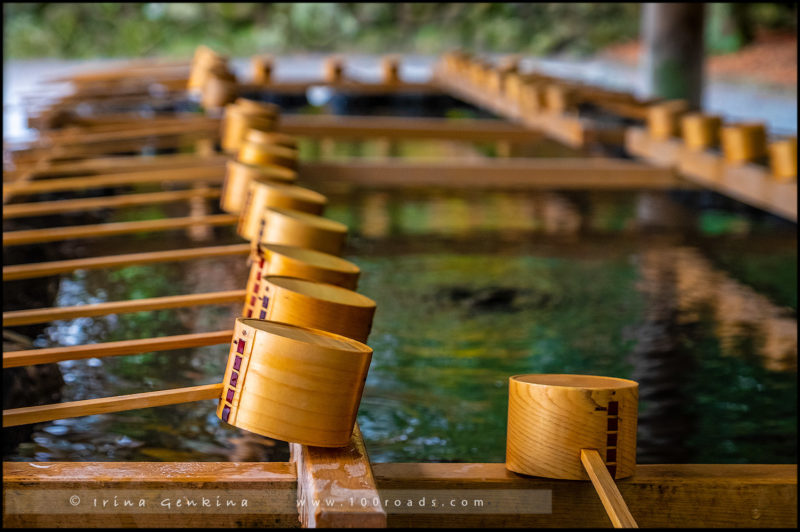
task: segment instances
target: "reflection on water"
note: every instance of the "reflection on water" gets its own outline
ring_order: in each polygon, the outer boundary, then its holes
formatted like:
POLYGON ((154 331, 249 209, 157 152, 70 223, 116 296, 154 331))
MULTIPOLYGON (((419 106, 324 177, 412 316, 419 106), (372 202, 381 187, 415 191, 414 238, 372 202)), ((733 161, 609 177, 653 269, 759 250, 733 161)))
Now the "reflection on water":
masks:
MULTIPOLYGON (((348 257, 363 269, 359 290, 379 303, 370 340, 374 355, 358 418, 373 461, 500 461, 504 460, 508 376, 529 372, 584 373, 633 378, 641 383, 639 462, 760 463, 796 461, 796 227, 747 211, 697 209, 690 193, 682 196, 691 208, 679 205, 669 193, 604 192, 402 191, 359 190, 326 191, 324 183, 308 185, 330 196, 328 216, 350 225, 348 257)), ((286 459, 286 446, 219 423, 211 401, 40 424, 31 439, 5 460, 239 460, 286 459)), ((203 348, 61 363, 65 401, 216 382, 222 376, 227 355, 223 345, 203 348)), ((247 274, 244 256, 83 272, 62 278, 60 305, 241 288, 247 274)), ((157 311, 53 323, 37 341, 38 346, 169 335, 229 328, 240 305, 157 311)), ((232 229, 216 229, 216 242, 232 238, 232 229)), ((157 243, 144 239, 125 243, 143 250, 157 243)), ((156 244, 177 248, 176 241, 156 244)))

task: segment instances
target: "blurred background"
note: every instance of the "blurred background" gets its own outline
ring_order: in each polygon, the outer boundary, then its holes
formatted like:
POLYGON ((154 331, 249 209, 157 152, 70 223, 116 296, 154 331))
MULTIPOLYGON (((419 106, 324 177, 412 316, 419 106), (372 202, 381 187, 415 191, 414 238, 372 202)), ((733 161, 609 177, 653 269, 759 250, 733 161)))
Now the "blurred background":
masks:
MULTIPOLYGON (((438 54, 456 47, 480 53, 593 54, 617 44, 635 40, 639 33, 640 3, 82 3, 4 3, 4 59, 52 57, 67 58, 165 56, 188 56, 201 42, 228 55, 249 55, 257 51, 285 52, 308 51, 378 53, 394 52, 438 54)), ((757 43, 787 43, 776 36, 796 35, 797 3, 710 3, 707 16, 707 45, 709 52, 724 54, 738 51, 757 43)), ((763 57, 768 64, 783 57, 763 57)))
MULTIPOLYGON (((405 53, 406 74, 417 80, 426 78, 434 57, 456 48, 487 55, 522 54, 528 66, 549 74, 645 95, 649 92, 644 73, 645 52, 640 38, 645 3, 634 3, 4 3, 4 104, 17 104, 16 92, 33 86, 45 75, 59 75, 100 66, 97 62, 114 58, 153 57, 189 58, 201 43, 233 58, 246 69, 247 57, 271 52, 294 60, 292 77, 316 72, 321 66, 312 60, 333 52, 364 56, 392 53, 405 53)), ((708 3, 704 18, 706 55, 703 109, 736 120, 763 120, 778 134, 796 133, 797 39, 797 3, 758 3, 708 3)), ((26 136, 19 119, 3 120, 7 136, 26 136)))

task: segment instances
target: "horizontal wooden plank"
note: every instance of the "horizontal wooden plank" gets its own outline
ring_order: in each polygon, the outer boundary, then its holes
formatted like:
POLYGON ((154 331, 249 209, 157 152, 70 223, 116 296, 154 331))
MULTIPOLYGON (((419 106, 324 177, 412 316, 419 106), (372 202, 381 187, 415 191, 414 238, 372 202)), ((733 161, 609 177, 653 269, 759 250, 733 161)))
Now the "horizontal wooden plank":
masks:
POLYGON ((82 317, 87 317, 185 307, 203 305, 231 303, 239 301, 244 302, 246 290, 229 290, 206 293, 147 298, 108 302, 86 305, 21 310, 4 312, 2 318, 4 327, 8 327, 38 323, 45 323, 57 320, 67 320, 82 317))
POLYGON ((102 143, 97 143, 49 148, 37 148, 14 153, 13 158, 15 164, 34 164, 37 158, 43 157, 49 161, 58 161, 91 158, 106 158, 131 153, 140 155, 143 149, 164 149, 191 150, 199 140, 213 139, 218 136, 217 132, 200 130, 200 131, 156 137, 129 140, 125 139, 102 143))
POLYGON ((399 139, 436 139, 460 141, 489 142, 501 140, 515 142, 531 142, 542 138, 540 133, 502 120, 452 119, 430 118, 344 116, 313 115, 282 115, 279 127, 282 132, 303 137, 345 139, 363 139, 376 138, 399 139))
POLYGON ((94 269, 120 267, 135 264, 145 264, 163 262, 190 260, 196 259, 249 254, 251 247, 249 243, 231 245, 170 250, 116 255, 16 265, 3 267, 3 281, 7 281, 48 276, 74 271, 80 269, 94 269))
POLYGON ((219 331, 130 340, 58 347, 24 350, 3 353, 3 368, 18 367, 24 366, 90 358, 99 358, 196 347, 216 345, 229 342, 233 334, 232 330, 219 331))
MULTIPOLYGON (((689 465, 639 465, 634 476, 616 483, 641 527, 797 527, 797 484, 796 465, 689 465)), ((507 471, 502 463, 379 463, 372 466, 379 491, 384 499, 402 493, 416 497, 426 494, 436 496, 447 490, 462 490, 491 501, 493 493, 510 490, 526 495, 532 490, 552 490, 552 514, 534 514, 524 499, 518 512, 511 515, 483 512, 414 511, 408 515, 388 508, 388 526, 475 527, 610 527, 610 522, 590 482, 552 480, 518 475, 507 471)), ((201 490, 226 489, 297 489, 292 463, 38 463, 4 463, 4 497, 12 489, 53 490, 98 489, 112 497, 118 489, 167 489, 175 487, 201 490)), ((173 526, 231 526, 249 522, 239 514, 208 512, 199 521, 193 513, 173 513, 172 520, 166 521, 168 514, 136 513, 123 509, 109 513, 71 511, 63 514, 9 514, 4 505, 4 524, 25 524, 31 526, 57 526, 67 522, 75 526, 157 526, 166 522, 173 526)), ((297 526, 299 522, 294 514, 294 524, 263 520, 261 526, 297 526)))
POLYGON ((380 506, 373 505, 372 501, 380 498, 375 482, 363 437, 356 423, 349 446, 341 448, 323 448, 290 443, 292 461, 297 464, 298 486, 298 498, 304 501, 300 514, 300 521, 305 528, 385 528, 387 523, 386 511, 380 506), (327 501, 336 501, 331 505, 315 505, 313 501, 327 501), (359 504, 362 499, 370 501, 368 505, 359 504), (354 501, 360 501, 355 504, 350 504, 354 501))
POLYGON ((11 409, 3 411, 3 427, 7 427, 51 421, 57 419, 62 419, 117 412, 192 402, 203 400, 218 399, 222 395, 223 383, 217 383, 184 388, 146 392, 142 393, 69 402, 11 409))
POLYGON ((219 188, 203 188, 199 189, 181 190, 147 193, 124 194, 91 198, 82 198, 66 200, 45 201, 4 205, 2 214, 4 219, 60 214, 70 212, 80 212, 101 209, 109 209, 143 205, 149 205, 185 201, 195 198, 218 198, 221 192, 219 188))
POLYGON ((106 143, 119 141, 184 134, 185 133, 196 133, 200 131, 210 131, 217 132, 220 126, 218 119, 202 117, 183 119, 173 119, 168 122, 161 120, 143 124, 139 127, 126 127, 122 128, 116 127, 107 131, 96 131, 92 129, 88 131, 73 130, 59 134, 52 134, 44 136, 43 143, 50 143, 51 147, 64 147, 75 145, 98 143, 106 143))
POLYGON ((441 89, 434 84, 426 82, 416 83, 412 82, 384 83, 361 82, 349 79, 345 79, 335 82, 329 82, 322 79, 300 81, 284 80, 274 81, 268 84, 242 83, 238 85, 240 92, 261 92, 287 94, 305 94, 310 88, 324 86, 341 93, 376 95, 382 94, 413 93, 441 93, 441 89))
MULTIPOLYGON (((638 465, 634 477, 617 481, 617 486, 640 527, 797 527, 797 465, 638 465)), ((491 500, 492 490, 552 490, 552 513, 528 514, 523 500, 517 513, 510 515, 495 515, 487 513, 403 514, 388 512, 389 527, 608 527, 612 525, 591 482, 555 480, 524 476, 509 472, 503 464, 452 464, 421 463, 417 464, 373 464, 376 481, 382 493, 400 490, 414 490, 421 495, 424 490, 474 490, 474 496, 491 500)))
POLYGON ((398 187, 435 186, 461 188, 560 189, 654 189, 693 188, 689 184, 677 178, 671 170, 634 162, 597 158, 572 159, 568 158, 536 159, 511 158, 506 159, 442 160, 418 162, 379 159, 337 162, 305 163, 300 169, 300 177, 309 180, 333 180, 375 187, 398 187))
POLYGON ((166 231, 197 226, 226 226, 235 225, 238 221, 238 216, 229 214, 216 214, 214 215, 179 217, 125 222, 56 227, 6 232, 2 234, 4 247, 9 246, 32 244, 81 238, 94 238, 146 232, 166 231))
POLYGON ((32 463, 28 462, 3 462, 3 525, 11 527, 62 527, 68 522, 70 526, 100 528, 133 527, 142 528, 151 527, 232 528, 236 527, 271 528, 300 527, 295 501, 297 486, 295 464, 287 462, 239 463, 223 462, 165 462, 161 463, 69 462, 32 463), (178 508, 173 505, 180 498, 195 500, 198 507, 203 506, 202 495, 208 496, 208 505, 200 511, 197 507, 178 508), (226 506, 227 501, 240 502, 242 497, 248 498, 248 508, 233 508, 226 506), (113 506, 116 495, 119 508, 102 509, 103 499, 113 506), (37 504, 37 498, 45 501, 52 506, 44 509, 37 504), (126 496, 135 503, 132 508, 123 505, 126 496), (139 507, 140 498, 146 498, 147 509, 139 507), (169 498, 170 507, 161 506, 169 498), (223 503, 217 507, 217 494, 223 503))
POLYGON ((13 483, 25 484, 30 483, 41 483, 51 488, 60 485, 66 488, 73 487, 80 487, 85 484, 94 487, 129 485, 133 483, 167 485, 176 485, 200 483, 209 488, 240 483, 245 486, 262 484, 266 482, 293 485, 296 481, 296 466, 290 462, 53 462, 40 463, 21 462, 3 462, 3 479, 6 486, 13 483))
POLYGON ((4 184, 3 189, 5 195, 7 191, 16 196, 30 194, 71 190, 89 190, 97 188, 124 186, 147 183, 180 182, 194 182, 198 181, 219 182, 224 178, 225 172, 223 161, 219 160, 213 160, 191 168, 152 170, 110 174, 104 175, 58 178, 4 184))
POLYGON ((133 156, 101 157, 80 160, 50 161, 36 169, 32 166, 25 168, 32 172, 33 178, 54 177, 65 174, 80 175, 90 175, 107 174, 148 170, 157 170, 171 168, 183 168, 216 165, 223 165, 227 160, 229 156, 221 155, 210 157, 200 157, 195 153, 181 153, 164 155, 146 156, 139 155, 133 156))

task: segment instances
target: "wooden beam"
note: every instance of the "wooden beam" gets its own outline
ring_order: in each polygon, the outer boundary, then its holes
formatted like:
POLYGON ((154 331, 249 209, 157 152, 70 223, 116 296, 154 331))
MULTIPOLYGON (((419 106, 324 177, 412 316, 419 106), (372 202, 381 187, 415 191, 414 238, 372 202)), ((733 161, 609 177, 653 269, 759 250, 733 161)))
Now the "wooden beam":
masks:
POLYGON ((47 228, 15 231, 3 233, 3 247, 48 242, 81 238, 94 238, 145 232, 174 230, 196 226, 224 226, 235 225, 238 221, 238 216, 229 214, 218 214, 214 215, 179 217, 137 221, 47 228))
POLYGON ((183 149, 190 148, 192 142, 201 139, 216 138, 219 133, 211 130, 199 130, 197 131, 188 131, 184 133, 128 139, 122 139, 105 142, 99 142, 66 146, 42 147, 36 147, 15 155, 15 160, 23 162, 42 154, 46 156, 48 160, 84 158, 105 156, 112 154, 126 152, 138 152, 144 148, 159 149, 183 149))
POLYGON ((43 180, 4 184, 3 188, 4 196, 7 192, 15 196, 26 195, 39 193, 72 190, 89 190, 99 188, 125 186, 147 183, 180 182, 191 182, 200 181, 219 182, 224 178, 225 172, 223 164, 212 162, 207 165, 192 168, 170 169, 151 171, 144 171, 82 177, 56 178, 43 180))
POLYGON ((306 163, 299 169, 302 179, 326 181, 333 180, 373 187, 398 187, 437 186, 454 188, 560 189, 661 189, 684 188, 690 186, 677 178, 671 170, 628 161, 594 158, 571 159, 567 158, 541 159, 510 158, 506 159, 480 159, 465 161, 442 160, 419 162, 410 161, 362 160, 339 163, 306 163))
MULTIPOLYGON (((192 526, 196 527, 271 526, 299 526, 295 505, 283 516, 234 513, 228 508, 210 509, 201 513, 192 508, 184 512, 143 512, 138 508, 98 512, 87 506, 70 507, 69 498, 76 490, 94 490, 113 501, 116 490, 141 490, 146 494, 156 490, 160 496, 153 506, 160 505, 165 490, 173 489, 203 492, 250 490, 267 492, 273 496, 281 490, 287 490, 293 499, 297 490, 295 467, 292 463, 238 463, 188 462, 182 463, 46 462, 3 462, 4 524, 8 526, 58 526, 68 522, 73 526, 88 527, 131 526, 192 526), (63 504, 63 511, 49 507, 33 507, 22 503, 25 494, 32 494, 44 504, 63 504), (42 490, 69 493, 62 501, 47 497, 42 490)), ((633 478, 619 481, 618 485, 642 527, 774 527, 795 528, 797 523, 797 486, 796 465, 639 465, 633 478)), ((519 512, 513 515, 484 512, 443 512, 442 508, 430 509, 430 495, 427 499, 428 514, 421 510, 403 514, 388 507, 389 527, 418 526, 445 527, 608 527, 608 519, 590 482, 552 480, 516 475, 507 471, 502 463, 377 463, 373 468, 379 491, 384 498, 400 492, 418 498, 425 493, 437 496, 445 490, 473 490, 474 497, 494 500, 492 495, 507 490, 519 492, 523 498, 534 489, 552 490, 552 514, 532 514, 524 499, 519 512)), ((254 513, 261 505, 250 502, 254 513)))
POLYGON ((52 177, 65 174, 89 175, 106 174, 147 170, 157 170, 171 168, 183 168, 216 165, 224 165, 229 157, 224 155, 200 158, 197 153, 181 153, 177 154, 150 156, 137 155, 133 156, 103 157, 73 161, 49 161, 42 168, 23 168, 32 172, 33 178, 52 177))
POLYGON ((620 127, 609 127, 601 129, 591 121, 580 118, 576 115, 560 114, 541 112, 534 115, 522 113, 517 104, 477 88, 463 80, 452 79, 437 73, 436 81, 444 91, 467 102, 509 119, 517 121, 527 127, 540 131, 557 141, 574 148, 581 148, 593 141, 600 140, 622 141, 624 130, 620 127))
POLYGON ((296 478, 295 465, 287 462, 255 462, 243 463, 221 462, 49 462, 45 463, 3 462, 3 525, 15 528, 63 527, 65 523, 78 527, 107 528, 167 528, 178 527, 247 528, 299 527, 296 503, 296 478), (121 501, 129 497, 134 506, 125 506, 121 501), (196 506, 186 507, 186 498, 195 502, 196 506), (238 504, 235 509, 227 505, 228 499, 238 504), (247 508, 239 507, 243 498, 247 499, 247 508), (203 508, 202 495, 208 498, 208 505, 203 508), (170 507, 161 506, 166 498, 170 499, 170 507), (140 498, 145 500, 145 508, 139 506, 140 498), (217 507, 217 495, 221 495, 221 505, 217 507), (104 498, 111 506, 102 508, 104 498), (179 498, 184 507, 174 506, 179 498), (115 495, 119 506, 113 507, 115 495))
POLYGON ((699 151, 687 149, 681 139, 658 140, 650 137, 644 128, 631 127, 626 130, 625 146, 628 151, 651 164, 666 168, 674 168, 686 179, 698 185, 709 188, 729 197, 772 213, 791 221, 797 222, 797 182, 780 182, 772 178, 769 169, 765 166, 750 163, 734 165, 726 162, 721 154, 711 151, 699 151))
POLYGON ((106 143, 116 141, 192 133, 203 131, 212 131, 217 132, 220 126, 219 119, 203 117, 197 118, 160 120, 142 119, 140 123, 131 127, 114 124, 102 131, 96 131, 94 127, 86 131, 72 129, 62 132, 45 135, 42 142, 51 143, 52 147, 64 147, 74 145, 97 143, 106 143))
POLYGON ((4 205, 2 211, 3 219, 50 215, 72 212, 79 212, 104 209, 177 202, 189 200, 193 198, 218 198, 221 192, 219 188, 207 188, 147 193, 123 194, 114 196, 35 202, 4 205))
POLYGON ((225 256, 244 255, 250 253, 251 247, 249 243, 231 245, 137 253, 55 261, 8 266, 3 266, 3 281, 7 281, 48 276, 74 271, 80 269, 94 269, 118 267, 134 264, 146 264, 164 262, 190 260, 225 256))
POLYGON ((380 499, 361 431, 356 423, 349 446, 341 448, 326 448, 306 446, 290 442, 292 461, 297 464, 298 488, 298 500, 302 501, 300 512, 300 520, 304 528, 385 528, 387 524, 386 511, 380 506, 375 506, 373 501, 380 499), (332 501, 332 503, 314 504, 314 501, 332 501), (360 504, 362 499, 369 501, 367 505, 360 504))
POLYGON ((88 317, 165 309, 230 303, 239 301, 243 302, 246 295, 246 290, 229 290, 207 293, 169 296, 118 301, 76 306, 45 308, 2 312, 3 327, 8 327, 38 323, 46 323, 58 320, 68 320, 80 317, 88 317))
POLYGON ((91 358, 101 358, 196 347, 217 345, 229 342, 233 334, 232 330, 178 335, 162 337, 99 343, 73 346, 36 349, 17 351, 3 353, 3 368, 17 367, 91 358))
POLYGON ((282 115, 279 127, 281 131, 288 134, 304 137, 346 139, 372 139, 377 138, 400 139, 437 139, 476 142, 491 142, 500 140, 512 142, 531 142, 541 139, 541 133, 502 120, 454 119, 428 118, 339 116, 313 115, 282 115))
POLYGON ((382 95, 409 93, 440 93, 441 89, 434 84, 428 82, 414 83, 410 82, 386 83, 367 83, 346 79, 331 83, 323 79, 307 81, 278 81, 267 84, 245 83, 238 84, 239 92, 257 92, 291 94, 305 94, 309 88, 322 86, 327 87, 337 92, 343 93, 373 95, 382 95))
POLYGON ((44 422, 54 420, 133 410, 220 398, 223 388, 223 383, 218 383, 191 387, 147 392, 142 393, 77 401, 11 409, 3 411, 3 428, 7 427, 44 422))
MULTIPOLYGON (((617 485, 640 527, 783 527, 794 528, 797 524, 797 465, 705 465, 638 465, 633 477, 617 481, 617 485)), ((382 494, 411 490, 419 497, 427 492, 429 501, 445 490, 473 490, 474 497, 499 502, 492 494, 502 490, 548 490, 552 491, 552 513, 531 513, 531 503, 522 496, 516 512, 511 514, 451 512, 388 513, 389 527, 545 527, 609 527, 609 520, 592 484, 587 481, 565 481, 523 476, 507 471, 503 463, 489 464, 444 463, 390 464, 372 464, 377 484, 382 494)))

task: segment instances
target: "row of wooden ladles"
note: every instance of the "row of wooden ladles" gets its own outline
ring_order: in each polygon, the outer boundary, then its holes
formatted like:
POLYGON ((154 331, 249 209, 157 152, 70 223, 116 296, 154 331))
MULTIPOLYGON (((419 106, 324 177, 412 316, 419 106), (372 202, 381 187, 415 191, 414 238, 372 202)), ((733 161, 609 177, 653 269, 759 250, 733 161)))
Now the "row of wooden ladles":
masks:
MULTIPOLYGON (((239 215, 238 234, 254 243, 242 317, 237 318, 217 414, 223 421, 253 432, 286 441, 322 447, 345 447, 350 441, 373 350, 365 344, 371 329, 376 303, 355 291, 360 271, 356 265, 340 257, 346 237, 346 226, 321 216, 327 201, 323 194, 295 185, 298 158, 296 139, 275 131, 279 118, 278 108, 269 104, 240 99, 226 107, 222 123, 222 149, 237 156, 229 161, 221 201, 222 209, 239 215)), ((507 467, 516 472, 555 478, 587 479, 581 457, 581 449, 596 449, 614 478, 632 475, 635 463, 638 386, 634 381, 605 377, 572 375, 519 375, 510 378, 507 467)))

